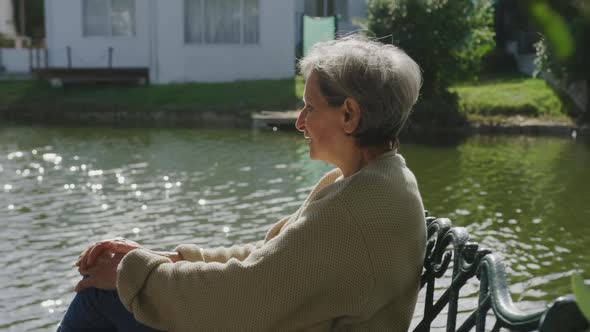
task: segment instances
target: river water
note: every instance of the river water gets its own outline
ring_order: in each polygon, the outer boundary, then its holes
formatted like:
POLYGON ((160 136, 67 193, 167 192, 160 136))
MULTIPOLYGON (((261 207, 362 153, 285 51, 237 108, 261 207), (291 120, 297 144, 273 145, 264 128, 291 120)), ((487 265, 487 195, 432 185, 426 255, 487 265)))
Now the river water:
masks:
MULTIPOLYGON (((205 246, 224 246, 255 241, 263 237, 269 225, 295 210, 314 184, 330 167, 320 162, 309 161, 306 144, 299 133, 240 130, 63 128, 39 128, 0 126, 0 311, 0 331, 54 331, 73 295, 72 289, 79 278, 73 265, 77 256, 90 242, 122 235, 153 249, 171 250, 178 243, 194 243, 205 246)), ((590 274, 590 226, 590 166, 590 144, 566 138, 502 136, 473 136, 465 138, 406 139, 400 150, 418 179, 425 205, 432 215, 450 217, 455 224, 467 227, 473 239, 494 250, 505 262, 513 296, 525 310, 540 308, 553 299, 570 291, 569 276, 577 270, 590 274)))

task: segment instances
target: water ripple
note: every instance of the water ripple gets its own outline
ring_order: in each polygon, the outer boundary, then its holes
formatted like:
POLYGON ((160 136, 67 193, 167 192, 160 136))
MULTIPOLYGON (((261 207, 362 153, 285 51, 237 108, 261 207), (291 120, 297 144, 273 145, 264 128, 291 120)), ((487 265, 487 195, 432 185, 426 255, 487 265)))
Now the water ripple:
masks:
MULTIPOLYGON (((90 242, 122 235, 153 249, 170 250, 179 243, 213 246, 253 242, 262 238, 271 224, 296 210, 313 185, 330 167, 322 163, 309 161, 306 146, 298 134, 243 131, 199 130, 52 128, 24 128, 0 127, 0 223, 4 229, 0 234, 0 331, 53 331, 73 296, 72 289, 80 278, 73 266, 77 256, 90 242)), ((475 240, 497 251, 506 262, 512 290, 527 308, 539 308, 547 301, 567 292, 569 274, 575 270, 590 271, 586 246, 590 238, 588 227, 582 227, 590 215, 586 200, 590 193, 577 179, 589 179, 590 150, 558 140, 523 141, 517 138, 502 140, 475 138, 452 147, 405 144, 403 152, 408 164, 417 175, 425 203, 433 215, 451 216, 455 223, 466 226, 475 240), (580 162, 562 164, 563 158, 580 162)), ((471 281, 461 292, 471 300, 461 302, 460 317, 475 306, 478 284, 471 281)), ((451 280, 443 278, 437 287, 438 295, 451 280)), ((445 326, 440 317, 434 325, 445 326)))

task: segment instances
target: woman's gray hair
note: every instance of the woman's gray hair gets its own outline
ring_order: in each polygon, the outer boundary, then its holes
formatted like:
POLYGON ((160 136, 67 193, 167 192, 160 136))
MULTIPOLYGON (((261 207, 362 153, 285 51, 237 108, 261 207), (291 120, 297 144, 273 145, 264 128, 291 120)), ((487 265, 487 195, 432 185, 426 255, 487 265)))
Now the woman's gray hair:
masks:
POLYGON ((300 69, 306 80, 314 71, 317 75, 321 92, 331 106, 341 106, 349 96, 357 101, 361 109, 361 118, 358 128, 353 134, 360 146, 371 146, 389 143, 398 146, 398 136, 418 98, 422 82, 421 70, 417 63, 402 50, 395 46, 384 44, 361 35, 355 34, 339 39, 315 44, 310 51, 299 63, 300 69))

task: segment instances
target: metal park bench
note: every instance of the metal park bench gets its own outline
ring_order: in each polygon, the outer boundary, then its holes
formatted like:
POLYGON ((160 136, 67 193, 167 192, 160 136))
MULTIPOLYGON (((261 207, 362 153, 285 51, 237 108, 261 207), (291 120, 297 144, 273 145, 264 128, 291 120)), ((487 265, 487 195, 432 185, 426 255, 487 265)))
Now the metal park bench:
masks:
POLYGON ((423 317, 417 324, 413 331, 430 331, 432 323, 446 306, 446 331, 471 331, 475 326, 475 331, 499 331, 503 329, 514 331, 588 331, 589 323, 584 317, 572 297, 560 297, 543 310, 532 312, 525 312, 516 307, 511 298, 508 288, 503 264, 500 258, 487 249, 482 249, 477 243, 469 241, 469 235, 464 227, 454 227, 449 219, 442 218, 426 217, 428 240, 424 265, 425 271, 422 276, 421 288, 426 287, 425 292, 423 317), (479 294, 477 306, 457 327, 459 293, 462 287, 473 277, 479 278, 479 294), (444 275, 452 262, 452 275, 450 284, 434 302, 435 284, 444 275), (486 327, 486 320, 491 321, 494 317, 496 322, 486 327))

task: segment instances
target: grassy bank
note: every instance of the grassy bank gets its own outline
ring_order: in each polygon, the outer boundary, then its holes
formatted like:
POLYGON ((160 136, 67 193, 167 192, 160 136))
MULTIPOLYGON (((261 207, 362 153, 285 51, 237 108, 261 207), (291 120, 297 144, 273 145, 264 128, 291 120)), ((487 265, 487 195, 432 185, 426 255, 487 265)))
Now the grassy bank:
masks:
POLYGON ((296 95, 297 84, 303 85, 302 80, 282 80, 243 81, 237 82, 213 84, 180 84, 141 86, 88 86, 57 88, 52 88, 44 82, 30 81, 0 81, 0 109, 44 109, 57 110, 61 109, 143 111, 179 111, 194 112, 209 111, 232 112, 248 112, 260 110, 270 110, 295 109, 302 97, 296 95))
POLYGON ((567 124, 571 123, 570 119, 561 112, 561 101, 547 85, 544 80, 525 77, 516 77, 500 77, 483 79, 477 82, 466 82, 455 85, 450 89, 458 94, 460 112, 466 115, 469 122, 505 124, 518 123, 539 123, 548 122, 562 124, 567 124))
MULTIPOLYGON (((171 111, 190 112, 213 111, 247 114, 253 111, 268 110, 292 110, 300 107, 303 94, 304 82, 300 76, 293 80, 246 81, 214 84, 175 84, 159 86, 131 87, 119 86, 99 86, 52 88, 45 83, 33 81, 0 81, 0 109, 27 110, 42 109, 48 111, 70 110, 117 111, 171 111)), ((488 123, 525 123, 532 120, 556 123, 569 123, 569 119, 560 111, 561 105, 559 100, 543 80, 524 77, 500 77, 483 79, 478 82, 468 82, 455 85, 450 89, 459 95, 460 109, 470 122, 488 123)))

